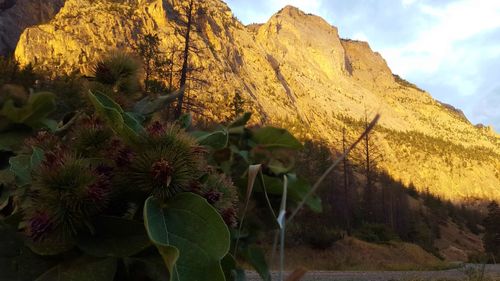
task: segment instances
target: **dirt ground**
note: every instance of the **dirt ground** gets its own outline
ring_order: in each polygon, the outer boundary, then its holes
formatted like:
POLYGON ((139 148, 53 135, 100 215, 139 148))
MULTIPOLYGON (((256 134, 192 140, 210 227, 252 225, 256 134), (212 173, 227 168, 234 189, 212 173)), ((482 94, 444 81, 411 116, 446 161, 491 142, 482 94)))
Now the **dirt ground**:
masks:
MULTIPOLYGON (((331 281, 335 280, 342 281, 428 281, 469 280, 500 281, 500 265, 487 265, 485 269, 485 277, 481 279, 479 275, 481 274, 481 265, 467 265, 466 267, 454 269, 437 271, 350 271, 322 271, 308 272, 300 281, 331 281)), ((262 280, 255 272, 247 272, 248 281, 255 281, 262 280)), ((279 280, 277 272, 273 272, 273 280, 279 280)))

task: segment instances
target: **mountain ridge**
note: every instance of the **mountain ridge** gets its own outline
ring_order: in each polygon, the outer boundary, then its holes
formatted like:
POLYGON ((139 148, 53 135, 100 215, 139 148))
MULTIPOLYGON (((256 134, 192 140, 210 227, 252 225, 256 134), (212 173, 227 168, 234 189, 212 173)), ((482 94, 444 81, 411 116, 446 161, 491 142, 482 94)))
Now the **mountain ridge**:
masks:
MULTIPOLYGON (((226 4, 218 0, 206 0, 196 18, 196 31, 193 35, 193 41, 201 51, 191 55, 191 65, 204 69, 200 75, 209 79, 211 84, 202 89, 192 89, 189 94, 190 98, 204 104, 206 118, 222 121, 231 117, 229 101, 238 90, 246 101, 246 108, 262 116, 253 121, 285 126, 305 138, 321 139, 333 146, 339 140, 341 129, 351 120, 362 120, 366 114, 382 113, 382 120, 374 136, 387 158, 379 166, 407 184, 412 183, 420 190, 428 189, 445 198, 460 200, 473 197, 500 199, 500 136, 473 125, 454 111, 436 100, 428 93, 394 75, 381 55, 373 51, 367 42, 341 39, 336 28, 318 16, 307 14, 292 6, 285 7, 261 25, 245 26, 235 18, 226 4)), ((88 71, 88 64, 112 49, 131 50, 127 43, 132 42, 142 33, 159 33, 161 40, 161 49, 167 51, 178 42, 182 42, 182 34, 176 29, 182 3, 164 0, 120 1, 86 1, 66 0, 65 5, 50 22, 23 31, 14 55, 22 64, 35 63, 40 67, 56 72, 88 71)), ((349 137, 354 138, 360 130, 350 129, 349 137)))

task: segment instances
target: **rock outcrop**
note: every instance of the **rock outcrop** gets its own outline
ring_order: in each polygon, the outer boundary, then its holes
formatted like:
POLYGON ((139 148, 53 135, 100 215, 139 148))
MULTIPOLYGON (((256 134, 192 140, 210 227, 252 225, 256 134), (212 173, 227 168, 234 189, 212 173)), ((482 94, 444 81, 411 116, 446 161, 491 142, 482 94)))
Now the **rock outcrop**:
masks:
MULTIPOLYGON (((379 165, 396 178, 423 190, 428 189, 444 197, 458 200, 472 197, 500 199, 500 136, 475 127, 456 111, 440 103, 414 85, 393 74, 380 54, 372 51, 368 43, 341 39, 336 28, 317 16, 306 14, 292 6, 285 7, 264 24, 246 27, 235 18, 226 4, 219 0, 201 0, 195 14, 196 30, 193 34, 192 43, 199 51, 191 53, 191 64, 202 72, 194 74, 210 83, 197 87, 193 82, 188 99, 204 104, 204 117, 223 121, 231 116, 229 102, 238 91, 246 101, 246 109, 259 113, 260 119, 254 121, 286 126, 302 137, 320 139, 333 145, 338 142, 343 125, 349 124, 351 139, 361 132, 360 122, 367 112, 370 116, 380 111, 382 118, 374 137, 385 156, 379 165)), ((141 33, 157 33, 161 39, 161 49, 167 52, 181 47, 183 26, 181 22, 183 2, 168 0, 134 0, 122 1, 100 0, 67 0, 65 5, 50 22, 25 29, 14 54, 22 64, 34 63, 39 67, 60 73, 76 70, 86 72, 90 63, 107 52, 118 48, 128 50, 141 33)), ((176 64, 181 64, 180 58, 176 58, 176 64)))
POLYGON ((22 32, 28 27, 34 26, 51 20, 58 12, 64 4, 65 0, 2 0, 0 3, 0 55, 7 55, 11 53, 15 50, 19 38, 22 32))

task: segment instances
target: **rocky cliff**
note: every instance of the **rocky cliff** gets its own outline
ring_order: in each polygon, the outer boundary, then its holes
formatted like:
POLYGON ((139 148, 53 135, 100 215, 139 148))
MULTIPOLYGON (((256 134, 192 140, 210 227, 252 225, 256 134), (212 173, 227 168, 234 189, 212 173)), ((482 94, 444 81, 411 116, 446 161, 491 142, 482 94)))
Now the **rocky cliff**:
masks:
POLYGON ((28 27, 34 26, 51 20, 57 13, 64 4, 65 0, 0 0, 0 55, 7 55, 14 51, 21 33, 28 27))
MULTIPOLYGON (((444 197, 458 200, 471 197, 500 199, 500 137, 494 133, 472 125, 457 111, 433 99, 430 94, 393 74, 380 54, 372 51, 368 43, 341 39, 336 28, 317 16, 306 14, 290 5, 277 13, 265 24, 246 27, 235 18, 226 4, 218 0, 199 1, 195 14, 195 30, 192 41, 199 51, 191 53, 191 64, 203 72, 196 74, 210 82, 202 87, 191 87, 189 98, 203 103, 206 107, 205 115, 216 120, 225 120, 231 115, 228 102, 237 91, 244 97, 248 110, 258 112, 261 117, 255 122, 265 122, 285 126, 306 138, 320 139, 331 144, 337 143, 343 126, 349 123, 350 137, 354 138, 361 130, 359 121, 367 114, 382 113, 382 119, 375 133, 377 144, 385 156, 379 165, 392 175, 406 183, 413 182, 419 189, 428 189, 444 197)), ((161 39, 161 47, 166 53, 182 45, 183 2, 171 0, 66 0, 64 6, 50 22, 25 29, 21 36, 15 52, 17 59, 24 64, 32 63, 55 72, 87 71, 89 63, 110 50, 128 49, 140 33, 157 33, 161 39)))

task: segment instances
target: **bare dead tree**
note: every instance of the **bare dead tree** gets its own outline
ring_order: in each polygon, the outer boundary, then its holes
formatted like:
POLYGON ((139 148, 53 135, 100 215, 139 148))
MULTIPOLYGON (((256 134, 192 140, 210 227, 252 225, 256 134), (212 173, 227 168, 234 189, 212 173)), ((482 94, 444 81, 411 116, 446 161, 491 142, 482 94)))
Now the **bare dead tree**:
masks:
MULTIPOLYGON (((194 0, 190 0, 188 9, 187 10, 187 17, 186 30, 184 38, 183 64, 182 68, 180 81, 179 84, 179 89, 185 86, 187 79, 189 63, 190 38, 192 25, 193 25, 193 18, 194 0)), ((184 97, 184 92, 178 98, 177 108, 175 114, 175 118, 179 118, 181 116, 184 97)))
MULTIPOLYGON (((351 224, 350 220, 351 212, 351 200, 349 192, 350 192, 349 168, 349 155, 347 154, 343 161, 343 170, 344 192, 344 202, 345 206, 344 213, 345 224, 347 232, 350 236, 351 232, 351 224)), ((345 126, 342 131, 342 150, 344 155, 347 151, 346 129, 345 126)))
MULTIPOLYGON (((366 181, 364 190, 363 195, 364 215, 366 220, 371 221, 375 221, 377 217, 377 209, 375 205, 375 196, 377 192, 376 184, 377 168, 377 162, 381 156, 379 151, 372 138, 373 136, 373 131, 368 132, 370 133, 364 135, 362 145, 362 156, 364 172, 366 181)), ((365 115, 363 125, 365 130, 369 125, 368 114, 365 109, 365 115)), ((382 203, 382 212, 384 207, 382 203)))

